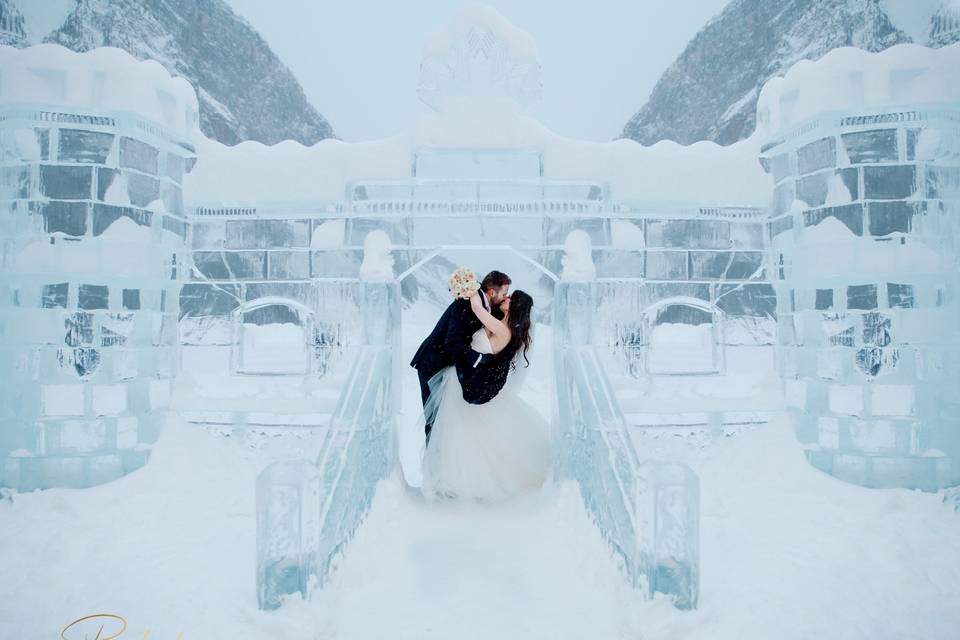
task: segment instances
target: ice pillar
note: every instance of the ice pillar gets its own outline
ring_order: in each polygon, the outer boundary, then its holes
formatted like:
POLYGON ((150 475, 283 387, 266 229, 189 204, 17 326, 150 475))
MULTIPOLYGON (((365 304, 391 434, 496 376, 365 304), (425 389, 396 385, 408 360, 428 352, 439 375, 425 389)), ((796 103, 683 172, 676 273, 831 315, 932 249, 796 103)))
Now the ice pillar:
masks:
POLYGON ((392 244, 388 235, 382 230, 373 230, 365 236, 363 260, 360 268, 361 294, 360 312, 362 325, 362 342, 367 345, 386 346, 392 345, 396 330, 400 323, 398 293, 393 274, 394 260, 391 254, 392 244))
POLYGON ((562 343, 571 346, 587 345, 591 343, 594 308, 594 292, 596 277, 596 268, 593 261, 591 240, 588 234, 581 230, 573 230, 567 237, 562 260, 561 285, 556 288, 556 298, 562 343))
POLYGON ((305 461, 272 463, 257 479, 257 586, 258 602, 261 609, 275 609, 280 607, 283 596, 299 593, 305 600, 308 596, 312 578, 316 572, 316 553, 320 536, 321 484, 320 473, 315 465, 305 461))
POLYGON ((646 577, 649 594, 662 593, 673 597, 678 609, 696 609, 699 592, 699 479, 687 465, 678 462, 646 461, 638 466, 636 488, 636 508, 638 553, 637 564, 639 573, 646 577))

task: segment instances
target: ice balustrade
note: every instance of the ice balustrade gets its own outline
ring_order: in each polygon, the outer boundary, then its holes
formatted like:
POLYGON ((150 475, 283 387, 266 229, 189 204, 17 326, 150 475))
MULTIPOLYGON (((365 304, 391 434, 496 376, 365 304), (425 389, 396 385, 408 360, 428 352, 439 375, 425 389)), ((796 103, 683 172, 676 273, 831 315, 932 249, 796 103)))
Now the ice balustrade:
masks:
POLYGON ((257 589, 259 606, 263 609, 277 609, 285 596, 295 593, 306 599, 325 584, 333 569, 333 562, 342 552, 368 511, 378 482, 389 474, 396 465, 395 420, 399 356, 399 330, 389 319, 400 317, 399 286, 394 282, 364 282, 362 296, 363 304, 361 342, 351 353, 351 366, 334 413, 323 432, 319 455, 314 462, 286 461, 272 463, 259 475, 257 483, 257 589))
POLYGON ((397 269, 403 271, 435 246, 458 244, 508 245, 521 248, 553 271, 559 271, 565 239, 571 231, 582 230, 591 235, 599 277, 644 277, 654 289, 679 295, 721 300, 727 314, 736 317, 735 306, 750 307, 750 316, 771 317, 774 306, 772 289, 764 279, 764 227, 752 210, 740 208, 701 208, 636 203, 628 208, 602 203, 603 211, 555 211, 517 210, 506 213, 464 213, 449 205, 419 210, 424 203, 412 198, 391 212, 358 212, 349 208, 340 217, 321 211, 294 213, 258 208, 254 214, 215 216, 206 214, 193 219, 192 237, 194 282, 234 282, 298 281, 357 276, 362 258, 361 244, 372 230, 383 230, 391 240, 397 269))
POLYGON ((523 204, 533 209, 533 205, 541 203, 568 208, 580 207, 582 211, 607 199, 605 185, 589 182, 565 181, 549 181, 541 179, 493 179, 487 180, 473 179, 427 180, 414 178, 406 181, 390 182, 364 182, 350 188, 351 204, 354 209, 378 206, 389 211, 413 204, 421 208, 435 206, 454 207, 454 211, 466 211, 483 206, 489 210, 518 210, 518 205, 523 204))
POLYGON ((761 160, 776 185, 769 229, 771 239, 770 268, 778 299, 778 362, 797 435, 813 465, 844 480, 871 487, 905 487, 932 490, 960 482, 960 435, 956 389, 960 388, 957 255, 960 206, 960 113, 955 106, 931 105, 910 109, 821 115, 766 143, 761 160))
MULTIPOLYGON (((334 301, 333 308, 313 315, 315 323, 353 308, 334 287, 360 275, 363 263, 362 243, 372 232, 384 233, 389 240, 395 273, 405 273, 439 247, 508 245, 554 273, 562 270, 566 241, 572 232, 587 235, 593 245, 588 249, 598 280, 592 295, 601 309, 606 346, 621 360, 632 378, 672 372, 722 373, 726 348, 772 343, 775 298, 764 272, 764 227, 756 209, 740 207, 706 207, 673 203, 633 203, 624 206, 603 202, 604 214, 568 212, 463 215, 448 205, 435 211, 410 212, 422 204, 412 198, 402 212, 371 214, 344 210, 343 215, 331 215, 330 205, 265 204, 256 208, 204 207, 204 215, 195 217, 191 228, 193 253, 192 281, 183 286, 181 331, 185 345, 230 343, 228 326, 241 327, 230 315, 262 296, 283 298, 313 308, 317 299, 334 301), (679 348, 687 348, 686 369, 673 366, 679 348), (286 267, 293 262, 302 266, 298 271, 286 267), (697 299, 711 306, 705 313, 697 299)), ((355 324, 346 319, 329 323, 324 335, 337 345, 346 342, 334 329, 355 324)), ((425 285, 410 279, 404 280, 403 295, 411 301, 425 285)), ((233 338, 234 350, 242 342, 233 338)))
POLYGON ((672 596, 677 608, 696 608, 699 585, 699 491, 697 477, 683 463, 660 460, 640 461, 629 435, 628 427, 604 368, 591 342, 593 329, 591 289, 595 283, 562 281, 556 285, 554 313, 555 367, 560 435, 556 464, 558 475, 574 479, 578 484, 587 511, 619 560, 627 580, 635 587, 644 587, 650 595, 664 593, 672 596))
POLYGON ((0 485, 24 491, 50 487, 86 487, 115 479, 143 465, 163 423, 178 362, 176 327, 187 228, 180 183, 194 161, 192 146, 168 130, 132 113, 6 106, 0 110, 0 233, 3 254, 0 284, 0 377, 0 485))

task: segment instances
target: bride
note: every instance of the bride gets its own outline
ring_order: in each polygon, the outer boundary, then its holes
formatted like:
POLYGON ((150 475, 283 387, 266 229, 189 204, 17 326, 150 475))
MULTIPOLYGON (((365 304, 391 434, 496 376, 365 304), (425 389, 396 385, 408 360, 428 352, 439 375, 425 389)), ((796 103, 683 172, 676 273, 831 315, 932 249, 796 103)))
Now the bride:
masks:
MULTIPOLYGON (((541 487, 549 472, 551 456, 547 423, 535 409, 518 396, 517 384, 507 384, 495 398, 486 404, 470 404, 463 399, 461 386, 454 368, 449 366, 430 380, 432 402, 425 409, 427 416, 433 416, 433 430, 423 461, 423 493, 428 497, 471 499, 495 502, 541 487)), ((499 305, 504 316, 501 322, 483 307, 479 293, 470 298, 471 308, 484 326, 473 335, 471 347, 479 353, 500 354, 512 358, 514 371, 522 359, 528 367, 527 353, 532 345, 531 326, 532 297, 518 289, 499 305)))

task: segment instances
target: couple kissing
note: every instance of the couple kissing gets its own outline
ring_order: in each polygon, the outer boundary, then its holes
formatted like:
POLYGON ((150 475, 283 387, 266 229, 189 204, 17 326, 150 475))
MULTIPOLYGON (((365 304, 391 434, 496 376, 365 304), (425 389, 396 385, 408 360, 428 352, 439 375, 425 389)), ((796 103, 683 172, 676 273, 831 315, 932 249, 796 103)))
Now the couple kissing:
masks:
POLYGON ((520 290, 510 293, 511 279, 500 271, 491 271, 479 284, 471 271, 459 268, 449 279, 454 300, 443 313, 435 327, 417 351, 410 365, 417 369, 424 409, 424 427, 427 444, 423 460, 423 494, 429 497, 496 502, 542 486, 550 467, 549 427, 538 411, 517 395, 521 384, 512 382, 518 369, 529 367, 529 353, 533 345, 532 324, 533 297, 520 290))

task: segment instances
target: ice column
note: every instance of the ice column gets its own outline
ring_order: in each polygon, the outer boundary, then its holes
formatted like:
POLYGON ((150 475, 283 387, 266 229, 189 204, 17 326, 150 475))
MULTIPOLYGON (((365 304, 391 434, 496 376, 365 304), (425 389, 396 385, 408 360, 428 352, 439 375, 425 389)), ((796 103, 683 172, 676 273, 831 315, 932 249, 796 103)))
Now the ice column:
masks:
POLYGON ((0 248, 0 485, 24 491, 50 487, 85 487, 115 479, 143 465, 163 423, 177 366, 178 297, 187 224, 182 209, 181 180, 195 157, 189 140, 196 125, 196 100, 188 84, 172 78, 155 63, 141 63, 115 49, 82 56, 46 45, 18 51, 6 50, 0 58, 4 89, 0 119, 0 248), (93 84, 97 107, 85 104, 93 84))
POLYGON ((678 609, 696 609, 699 591, 699 479, 687 465, 677 462, 647 461, 640 464, 637 471, 636 494, 637 541, 638 547, 637 567, 640 574, 646 577, 649 596, 660 593, 672 596, 678 609))
POLYGON ((391 254, 393 244, 386 232, 380 229, 369 232, 365 238, 363 259, 359 273, 361 281, 362 301, 360 305, 363 330, 362 339, 365 345, 390 345, 401 318, 392 314, 393 308, 390 297, 394 289, 392 285, 394 278, 394 260, 391 254))
POLYGON ((309 593, 310 581, 316 562, 315 557, 319 542, 320 529, 321 485, 320 475, 316 466, 305 461, 273 463, 259 476, 257 482, 257 577, 258 602, 261 609, 277 609, 284 597, 298 592, 305 600, 309 593))
POLYGON ((960 357, 957 254, 960 210, 960 90, 952 75, 960 61, 956 47, 935 51, 912 47, 875 55, 845 49, 773 83, 764 89, 759 108, 760 131, 768 139, 760 159, 776 183, 768 232, 771 239, 770 264, 778 299, 778 361, 796 431, 811 464, 837 477, 863 486, 917 488, 930 491, 960 482, 960 357), (888 87, 872 105, 863 106, 864 99, 842 103, 852 88, 888 87), (825 116, 813 106, 828 98, 841 103, 825 116), (895 107, 898 94, 910 98, 911 108, 895 107), (795 114, 800 110, 811 119, 797 122, 795 114), (916 106, 928 95, 937 103, 916 106), (916 67, 907 75, 903 67, 908 63, 916 67))
POLYGON ((565 243, 561 277, 565 286, 558 287, 556 292, 559 317, 563 321, 561 340, 568 346, 590 344, 593 315, 593 298, 592 294, 596 277, 596 268, 593 262, 591 239, 585 231, 575 230, 570 232, 565 243))

